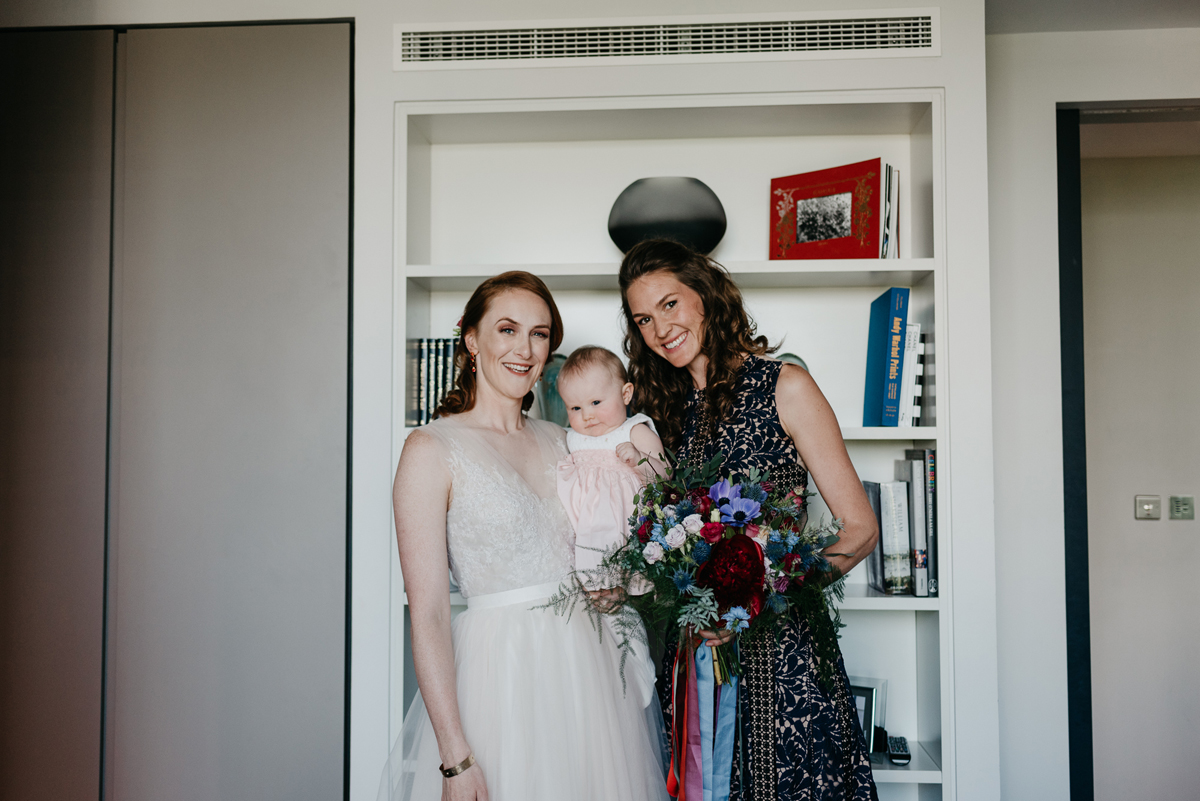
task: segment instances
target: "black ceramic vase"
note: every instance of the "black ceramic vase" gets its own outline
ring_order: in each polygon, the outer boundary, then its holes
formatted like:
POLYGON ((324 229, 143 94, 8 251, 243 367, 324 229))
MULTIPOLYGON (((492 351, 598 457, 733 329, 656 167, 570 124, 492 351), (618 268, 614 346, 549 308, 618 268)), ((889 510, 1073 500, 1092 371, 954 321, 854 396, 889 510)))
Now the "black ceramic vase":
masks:
POLYGON ((698 179, 687 177, 655 177, 637 179, 619 195, 610 212, 608 228, 612 241, 625 253, 644 239, 665 238, 677 241, 702 254, 708 254, 717 246, 726 231, 727 221, 723 206, 713 191, 698 179))

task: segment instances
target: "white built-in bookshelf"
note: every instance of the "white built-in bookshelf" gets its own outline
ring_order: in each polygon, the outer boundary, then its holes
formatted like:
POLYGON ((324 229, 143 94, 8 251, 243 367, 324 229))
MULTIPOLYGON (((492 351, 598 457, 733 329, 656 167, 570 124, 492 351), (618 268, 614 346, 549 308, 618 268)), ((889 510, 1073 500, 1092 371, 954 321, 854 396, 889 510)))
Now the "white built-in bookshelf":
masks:
MULTIPOLYGON (((954 682, 951 655, 951 474, 947 427, 938 420, 917 428, 861 428, 869 305, 887 286, 911 287, 910 318, 933 334, 939 353, 946 336, 943 198, 943 99, 939 89, 829 94, 815 93, 399 103, 396 107, 396 229, 394 409, 396 459, 404 441, 408 338, 450 336, 469 294, 482 279, 509 269, 526 269, 542 277, 553 290, 565 322, 564 354, 583 344, 599 344, 621 353, 620 309, 616 278, 621 254, 606 234, 609 209, 621 190, 637 178, 668 175, 699 177, 725 204, 729 230, 712 256, 732 272, 762 333, 804 359, 838 416, 851 458, 863 480, 888 481, 905 448, 938 447, 940 598, 886 597, 867 589, 863 566, 850 573, 841 612, 845 624, 841 644, 849 674, 888 680, 886 722, 889 733, 907 736, 915 758, 908 767, 874 764, 884 798, 954 798, 953 785, 943 786, 943 765, 953 764, 953 739, 941 737, 953 721, 954 682), (900 259, 886 260, 768 261, 770 179, 879 157, 901 169, 900 259)), ((395 730, 414 689, 403 589, 394 563, 392 716, 395 730)), ((950 396, 937 395, 938 417, 947 419, 950 396)), ((816 497, 811 514, 828 513, 816 497)))

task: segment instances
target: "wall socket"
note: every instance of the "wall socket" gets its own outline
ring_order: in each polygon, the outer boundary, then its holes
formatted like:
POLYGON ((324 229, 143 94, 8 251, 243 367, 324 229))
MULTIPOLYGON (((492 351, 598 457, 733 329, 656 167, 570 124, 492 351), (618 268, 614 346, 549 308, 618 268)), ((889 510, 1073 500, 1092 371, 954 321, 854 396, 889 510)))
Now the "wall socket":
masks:
POLYGON ((1135 498, 1135 519, 1142 520, 1156 520, 1161 519, 1161 497, 1157 495, 1137 495, 1135 498))
POLYGON ((1194 496, 1169 496, 1169 519, 1174 520, 1195 520, 1194 500, 1194 496))

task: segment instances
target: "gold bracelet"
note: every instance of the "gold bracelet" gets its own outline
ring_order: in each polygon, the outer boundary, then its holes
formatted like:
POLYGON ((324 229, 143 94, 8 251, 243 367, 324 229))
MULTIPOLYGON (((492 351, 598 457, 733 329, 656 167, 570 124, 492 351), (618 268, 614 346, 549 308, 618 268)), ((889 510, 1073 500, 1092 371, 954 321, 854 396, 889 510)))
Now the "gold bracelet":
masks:
POLYGON ((439 765, 439 770, 445 778, 450 778, 459 775, 475 764, 475 758, 472 751, 463 761, 452 767, 447 768, 443 765, 439 765))

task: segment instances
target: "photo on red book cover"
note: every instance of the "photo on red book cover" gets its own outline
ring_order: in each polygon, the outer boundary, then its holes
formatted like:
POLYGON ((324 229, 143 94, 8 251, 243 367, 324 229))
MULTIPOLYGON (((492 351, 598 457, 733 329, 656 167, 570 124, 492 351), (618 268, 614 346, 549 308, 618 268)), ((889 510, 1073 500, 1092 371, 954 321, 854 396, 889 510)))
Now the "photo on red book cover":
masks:
POLYGON ((898 175, 880 158, 848 165, 773 179, 771 183, 771 202, 770 259, 895 258, 895 204, 898 175))

